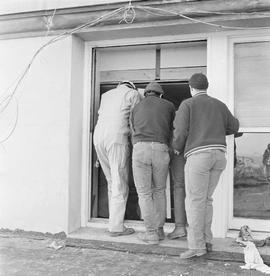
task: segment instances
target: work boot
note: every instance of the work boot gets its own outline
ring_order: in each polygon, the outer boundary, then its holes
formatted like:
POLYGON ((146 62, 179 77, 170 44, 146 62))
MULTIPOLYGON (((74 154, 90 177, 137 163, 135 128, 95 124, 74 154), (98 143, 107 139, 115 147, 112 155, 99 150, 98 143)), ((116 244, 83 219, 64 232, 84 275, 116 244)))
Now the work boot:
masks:
POLYGON ((181 254, 180 255, 180 259, 188 259, 194 257, 199 257, 205 255, 207 253, 206 249, 190 249, 185 252, 181 254))
POLYGON ((173 231, 174 232, 169 233, 167 236, 167 238, 172 240, 173 239, 181 238, 182 237, 186 236, 186 228, 184 227, 176 226, 173 231))
POLYGON ((148 231, 144 233, 139 233, 138 235, 138 239, 146 243, 151 244, 159 244, 159 236, 156 231, 148 231))
POLYGON ((158 230, 158 236, 160 241, 165 239, 165 235, 163 227, 159 227, 158 230))

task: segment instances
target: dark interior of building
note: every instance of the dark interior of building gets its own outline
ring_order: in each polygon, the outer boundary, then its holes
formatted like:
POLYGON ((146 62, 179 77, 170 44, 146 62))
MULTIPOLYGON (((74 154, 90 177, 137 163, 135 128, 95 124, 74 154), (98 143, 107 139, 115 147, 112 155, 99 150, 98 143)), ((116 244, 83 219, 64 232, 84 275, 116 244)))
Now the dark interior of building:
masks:
MULTIPOLYGON (((177 110, 183 100, 191 97, 188 84, 187 82, 165 82, 159 81, 165 93, 164 98, 170 101, 174 104, 177 110)), ((126 209, 125 219, 132 220, 140 220, 140 209, 138 203, 138 197, 133 179, 131 163, 130 161, 129 187, 129 196, 126 209)), ((98 208, 97 217, 104 218, 108 218, 108 205, 107 182, 103 172, 101 168, 99 168, 98 179, 98 208)), ((107 91, 114 88, 116 84, 109 83, 101 84, 100 89, 100 93, 101 95, 107 91)), ((166 220, 169 222, 174 222, 173 211, 173 198, 171 193, 171 204, 172 208, 171 213, 171 219, 166 220)), ((137 88, 145 88, 148 83, 139 82, 141 83, 135 83, 137 88)))

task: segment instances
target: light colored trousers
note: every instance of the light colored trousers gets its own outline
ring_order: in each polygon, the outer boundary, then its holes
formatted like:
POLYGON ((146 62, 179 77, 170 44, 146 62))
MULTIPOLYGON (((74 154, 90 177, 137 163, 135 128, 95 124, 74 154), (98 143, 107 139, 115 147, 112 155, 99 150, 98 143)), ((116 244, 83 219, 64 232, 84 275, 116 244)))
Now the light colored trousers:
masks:
POLYGON ((174 209, 175 225, 177 227, 186 227, 187 223, 185 205, 185 185, 184 172, 185 160, 183 154, 179 155, 174 154, 171 158, 170 167, 171 178, 173 186, 174 209))
POLYGON ((220 150, 207 150, 195 153, 194 153, 188 157, 185 166, 185 174, 186 196, 186 210, 188 225, 188 245, 189 249, 206 249, 206 242, 211 242, 213 238, 211 228, 213 213, 212 196, 217 185, 221 174, 226 166, 226 162, 225 153, 220 150))
POLYGON ((165 191, 166 187, 166 183, 169 167, 169 159, 170 161, 168 146, 165 144, 154 142, 138 142, 133 146, 132 164, 134 180, 139 199, 139 204, 146 229, 149 232, 155 231, 164 225, 166 216, 166 195, 165 191))
POLYGON ((129 144, 111 144, 109 147, 103 142, 100 143, 96 143, 95 146, 98 158, 108 183, 109 214, 109 231, 114 232, 120 232, 124 231, 124 219, 126 207, 127 200, 129 191, 128 183, 129 167, 129 144))

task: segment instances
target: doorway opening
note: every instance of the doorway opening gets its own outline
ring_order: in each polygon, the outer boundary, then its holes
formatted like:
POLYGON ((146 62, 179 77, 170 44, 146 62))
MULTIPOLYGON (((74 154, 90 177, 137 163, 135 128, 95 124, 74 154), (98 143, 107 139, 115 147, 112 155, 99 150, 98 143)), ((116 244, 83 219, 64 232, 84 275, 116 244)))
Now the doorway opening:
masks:
MULTIPOLYGON (((92 213, 92 217, 105 218, 109 218, 108 205, 108 197, 107 182, 104 174, 100 166, 98 169, 98 186, 96 196, 92 191, 92 202, 95 202, 93 197, 97 198, 96 203, 98 208, 92 208, 92 210, 97 210, 96 214, 92 213)), ((175 106, 177 110, 182 101, 190 97, 191 97, 188 84, 187 82, 174 82, 176 81, 169 82, 165 82, 159 81, 159 83, 162 87, 165 93, 164 95, 164 99, 171 101, 175 106)), ((128 220, 141 220, 140 209, 138 203, 138 197, 134 182, 132 171, 131 162, 129 163, 130 168, 129 171, 129 176, 128 180, 129 188, 129 195, 126 208, 125 219, 128 220)), ((100 85, 100 96, 105 93, 111 89, 115 88, 115 83, 106 83, 100 85)), ((167 210, 168 215, 167 222, 174 222, 173 211, 173 198, 171 193, 170 198, 170 202, 171 210, 167 210)), ((144 82, 135 83, 136 87, 139 88, 144 89, 148 83, 144 82)), ((130 156, 130 161, 133 159, 130 156)))
MULTIPOLYGON (((96 48, 93 53, 95 63, 93 73, 94 84, 93 109, 93 126, 97 120, 97 116, 101 95, 116 87, 120 80, 129 80, 133 82, 138 89, 144 89, 148 83, 154 80, 158 82, 162 87, 165 93, 164 98, 172 102, 177 109, 183 100, 191 97, 188 82, 189 77, 194 73, 201 72, 206 74, 207 50, 207 41, 194 41, 190 42, 185 42, 151 45, 124 46, 107 48, 96 48)), ((91 192, 89 208, 89 221, 93 218, 109 218, 107 183, 106 179, 101 167, 96 167, 95 165, 97 158, 92 144, 92 161, 91 192)), ((137 221, 141 220, 140 209, 138 205, 138 197, 133 178, 131 161, 133 157, 130 157, 129 190, 129 195, 126 208, 125 220, 137 221)), ((167 222, 174 222, 173 211, 173 196, 171 189, 170 176, 168 176, 167 183, 167 222)))

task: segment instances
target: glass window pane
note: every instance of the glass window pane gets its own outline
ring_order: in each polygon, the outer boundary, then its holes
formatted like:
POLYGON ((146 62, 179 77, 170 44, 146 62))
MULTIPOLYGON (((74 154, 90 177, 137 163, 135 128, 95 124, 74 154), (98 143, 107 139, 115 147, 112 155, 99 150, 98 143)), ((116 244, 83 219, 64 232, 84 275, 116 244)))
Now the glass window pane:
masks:
POLYGON ((270 147, 270 133, 244 133, 242 136, 235 139, 235 151, 234 184, 234 204, 233 213, 234 217, 244 217, 260 219, 270 219, 270 184, 268 180, 270 179, 270 148, 269 151, 269 162, 266 148, 270 147))
POLYGON ((270 42, 254 42, 252 43, 243 43, 235 44, 234 49, 235 70, 234 74, 235 80, 235 115, 239 118, 241 127, 266 127, 270 126, 270 110, 269 106, 270 100, 270 93, 269 89, 270 85, 270 42))

